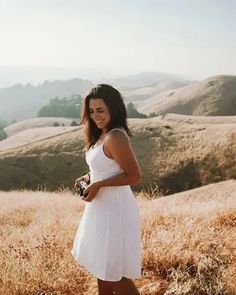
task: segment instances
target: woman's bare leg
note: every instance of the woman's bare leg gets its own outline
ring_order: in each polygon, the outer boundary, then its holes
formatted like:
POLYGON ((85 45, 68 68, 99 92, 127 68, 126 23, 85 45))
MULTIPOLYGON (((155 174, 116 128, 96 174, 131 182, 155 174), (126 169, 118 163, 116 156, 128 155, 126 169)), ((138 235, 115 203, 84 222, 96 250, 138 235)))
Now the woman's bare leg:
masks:
POLYGON ((140 294, 137 289, 135 285, 132 280, 125 277, 121 277, 123 278, 119 281, 115 282, 105 281, 98 279, 97 278, 98 284, 99 295, 114 295, 112 294, 121 295, 138 295, 140 294))
POLYGON ((132 280, 125 277, 121 277, 123 278, 118 282, 115 282, 115 289, 116 295, 138 295, 140 294, 133 281, 132 280))
POLYGON ((113 287, 113 282, 100 280, 101 279, 97 279, 98 287, 99 295, 112 295, 114 290, 113 288, 114 286, 113 287))

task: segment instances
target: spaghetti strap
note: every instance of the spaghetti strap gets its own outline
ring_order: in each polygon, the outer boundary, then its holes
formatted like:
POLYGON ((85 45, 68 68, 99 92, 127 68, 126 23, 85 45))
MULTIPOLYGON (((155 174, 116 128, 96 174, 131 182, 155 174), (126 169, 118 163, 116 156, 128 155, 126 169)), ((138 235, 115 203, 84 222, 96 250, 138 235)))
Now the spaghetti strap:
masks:
MULTIPOLYGON (((112 129, 105 134, 106 135, 112 131, 116 129, 123 131, 127 136, 128 136, 128 135, 125 129, 124 128, 120 129, 122 128, 114 128, 112 129)), ((103 141, 99 140, 89 149, 93 149, 95 146, 102 145, 104 141, 103 139, 103 141)))
POLYGON ((112 131, 117 129, 118 130, 123 131, 127 136, 127 133, 125 129, 123 128, 114 128, 112 129, 105 134, 107 134, 112 131))

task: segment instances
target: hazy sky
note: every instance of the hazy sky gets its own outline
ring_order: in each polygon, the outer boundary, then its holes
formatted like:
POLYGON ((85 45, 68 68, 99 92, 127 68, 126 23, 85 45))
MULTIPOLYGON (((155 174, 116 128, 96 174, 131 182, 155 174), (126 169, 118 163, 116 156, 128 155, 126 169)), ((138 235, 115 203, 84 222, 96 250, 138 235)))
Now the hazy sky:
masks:
POLYGON ((0 36, 1 40, 0 55, 0 66, 38 66, 71 67, 104 71, 110 71, 115 75, 145 71, 157 71, 181 74, 196 78, 203 78, 219 74, 236 74, 236 0, 96 0, 0 0, 0 36))

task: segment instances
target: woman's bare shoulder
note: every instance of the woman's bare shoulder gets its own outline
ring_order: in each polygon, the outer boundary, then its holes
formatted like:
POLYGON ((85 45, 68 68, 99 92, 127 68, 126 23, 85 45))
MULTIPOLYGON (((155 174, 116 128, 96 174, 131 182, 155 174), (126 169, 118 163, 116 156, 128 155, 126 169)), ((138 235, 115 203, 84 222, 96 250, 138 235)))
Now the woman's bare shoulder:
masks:
POLYGON ((105 140, 108 141, 113 141, 118 142, 116 141, 124 140, 125 138, 126 142, 128 138, 129 140, 129 137, 125 129, 124 128, 120 129, 122 128, 113 128, 113 129, 109 131, 106 135, 106 136, 105 140))

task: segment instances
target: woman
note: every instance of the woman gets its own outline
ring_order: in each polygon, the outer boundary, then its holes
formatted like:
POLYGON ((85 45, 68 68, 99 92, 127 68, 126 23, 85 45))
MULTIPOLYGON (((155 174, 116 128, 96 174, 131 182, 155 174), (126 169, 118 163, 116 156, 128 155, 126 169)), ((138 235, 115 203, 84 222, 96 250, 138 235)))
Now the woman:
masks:
POLYGON ((139 294, 132 280, 141 276, 141 250, 140 211, 136 200, 129 185, 139 184, 141 179, 139 166, 132 149, 129 138, 131 134, 127 124, 127 112, 121 94, 112 86, 105 84, 99 84, 91 89, 84 99, 81 118, 84 129, 86 145, 86 159, 90 172, 75 180, 75 188, 79 188, 81 182, 90 180, 90 184, 85 190, 82 200, 86 202, 85 209, 78 228, 71 253, 78 262, 97 278, 99 295, 118 294, 126 295, 139 294))

